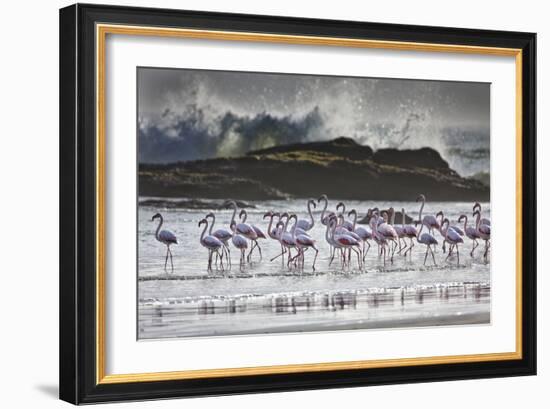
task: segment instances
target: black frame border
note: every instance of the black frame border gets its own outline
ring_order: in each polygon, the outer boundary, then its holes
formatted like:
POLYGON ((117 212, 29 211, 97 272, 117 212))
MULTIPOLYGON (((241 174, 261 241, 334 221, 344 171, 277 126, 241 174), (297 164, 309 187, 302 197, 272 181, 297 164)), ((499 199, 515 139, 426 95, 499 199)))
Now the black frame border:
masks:
POLYGON ((536 375, 536 34, 528 33, 297 18, 129 7, 77 4, 60 9, 60 285, 60 379, 60 399, 76 404, 101 402, 317 389, 527 375, 536 375), (95 179, 96 172, 95 69, 95 23, 174 27, 296 35, 305 35, 380 40, 513 48, 522 49, 522 107, 523 111, 522 192, 523 225, 522 232, 522 358, 518 360, 363 369, 167 381, 102 384, 96 384, 96 202, 95 179))

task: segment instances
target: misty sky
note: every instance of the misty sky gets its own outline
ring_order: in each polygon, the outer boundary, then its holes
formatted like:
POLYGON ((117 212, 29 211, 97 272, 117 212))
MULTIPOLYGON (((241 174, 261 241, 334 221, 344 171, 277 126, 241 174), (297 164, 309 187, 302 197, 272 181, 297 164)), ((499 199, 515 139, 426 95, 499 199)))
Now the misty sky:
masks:
POLYGON ((459 171, 466 174, 488 170, 490 111, 490 83, 475 83, 281 74, 253 73, 176 69, 138 68, 138 130, 140 163, 160 163, 223 156, 239 156, 249 150, 263 148, 279 144, 325 140, 347 135, 376 149, 386 147, 414 148, 429 146, 437 150, 459 171))

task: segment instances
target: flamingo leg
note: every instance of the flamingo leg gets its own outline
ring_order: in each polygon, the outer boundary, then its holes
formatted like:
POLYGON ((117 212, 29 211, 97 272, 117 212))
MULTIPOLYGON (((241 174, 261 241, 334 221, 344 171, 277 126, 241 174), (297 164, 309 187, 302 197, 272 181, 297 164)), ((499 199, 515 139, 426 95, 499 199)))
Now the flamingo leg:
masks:
POLYGON ((436 260, 435 262, 435 257, 434 252, 431 248, 431 246, 429 246, 430 252, 431 250, 432 257, 434 264, 434 266, 437 265, 436 260))
POLYGON ((169 245, 168 247, 168 251, 170 256, 171 267, 171 271, 173 274, 174 268, 173 263, 173 259, 171 251, 169 245))
POLYGON ((214 270, 212 268, 213 255, 214 257, 214 251, 212 250, 210 250, 209 263, 209 269, 210 271, 214 270))
POLYGON ((314 245, 313 248, 315 251, 316 252, 314 258, 312 266, 313 271, 315 271, 315 265, 316 261, 319 251, 314 245))
POLYGON ((281 253, 269 260, 272 262, 279 257, 283 256, 282 259, 284 265, 284 255, 286 252, 287 251, 286 248, 281 245, 281 253))
POLYGON ((459 250, 458 245, 456 245, 457 261, 457 266, 459 266, 460 257, 459 254, 459 250))
POLYGON ((250 241, 251 243, 251 247, 249 252, 247 256, 247 262, 250 262, 251 260, 251 255, 253 251, 256 244, 256 242, 252 240, 250 241))
POLYGON ((164 271, 167 272, 167 264, 169 253, 169 246, 167 246, 166 258, 165 259, 164 271))
POLYGON ((227 253, 227 257, 229 265, 229 269, 230 268, 232 267, 231 256, 229 245, 225 244, 225 249, 227 253))
POLYGON ((257 249, 258 249, 260 257, 260 261, 261 261, 263 257, 262 258, 262 254, 261 247, 259 245, 257 241, 255 241, 257 249))
POLYGON ((430 248, 430 246, 426 245, 426 254, 424 256, 424 265, 426 265, 426 261, 428 258, 428 250, 432 250, 430 248))
POLYGON ((358 268, 361 269, 361 259, 360 250, 356 249, 357 248, 352 248, 352 250, 356 253, 358 261, 358 268))
POLYGON ((332 251, 331 252, 331 257, 329 262, 329 266, 331 265, 334 259, 335 255, 335 249, 331 247, 332 251))
POLYGON ((479 244, 477 240, 478 239, 473 239, 472 242, 472 249, 470 253, 471 257, 474 257, 474 252, 477 248, 479 244))

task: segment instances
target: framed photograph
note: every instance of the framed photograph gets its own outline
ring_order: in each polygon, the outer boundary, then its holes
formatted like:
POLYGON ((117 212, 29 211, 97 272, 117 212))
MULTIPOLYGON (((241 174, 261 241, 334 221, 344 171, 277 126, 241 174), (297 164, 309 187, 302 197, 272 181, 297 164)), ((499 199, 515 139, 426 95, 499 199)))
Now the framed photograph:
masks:
POLYGON ((92 5, 74 5, 60 10, 60 305, 60 398, 74 404, 113 401, 312 389, 536 374, 535 34, 527 33, 92 5))

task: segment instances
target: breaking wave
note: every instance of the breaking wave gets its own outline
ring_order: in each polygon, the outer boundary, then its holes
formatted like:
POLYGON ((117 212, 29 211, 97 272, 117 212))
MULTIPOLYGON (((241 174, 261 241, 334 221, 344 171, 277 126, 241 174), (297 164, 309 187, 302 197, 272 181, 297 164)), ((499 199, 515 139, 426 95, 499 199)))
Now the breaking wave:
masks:
POLYGON ((378 113, 378 101, 390 82, 374 79, 359 79, 307 77, 299 82, 300 86, 290 92, 292 97, 272 98, 268 101, 266 88, 257 91, 257 98, 251 98, 251 90, 245 92, 240 100, 234 96, 239 90, 235 89, 222 95, 219 91, 220 85, 197 73, 189 73, 175 91, 169 91, 153 109, 140 109, 138 120, 139 150, 139 163, 163 163, 220 157, 240 156, 249 151, 285 144, 328 140, 343 136, 350 137, 374 149, 387 148, 415 149, 428 146, 439 151, 453 169, 466 176, 489 169, 489 130, 480 125, 462 124, 451 126, 434 111, 434 104, 443 104, 445 92, 438 89, 442 85, 437 82, 419 81, 409 87, 404 87, 399 96, 395 98, 396 105, 387 109, 392 115, 378 113), (437 100, 438 94, 443 100, 437 100))

